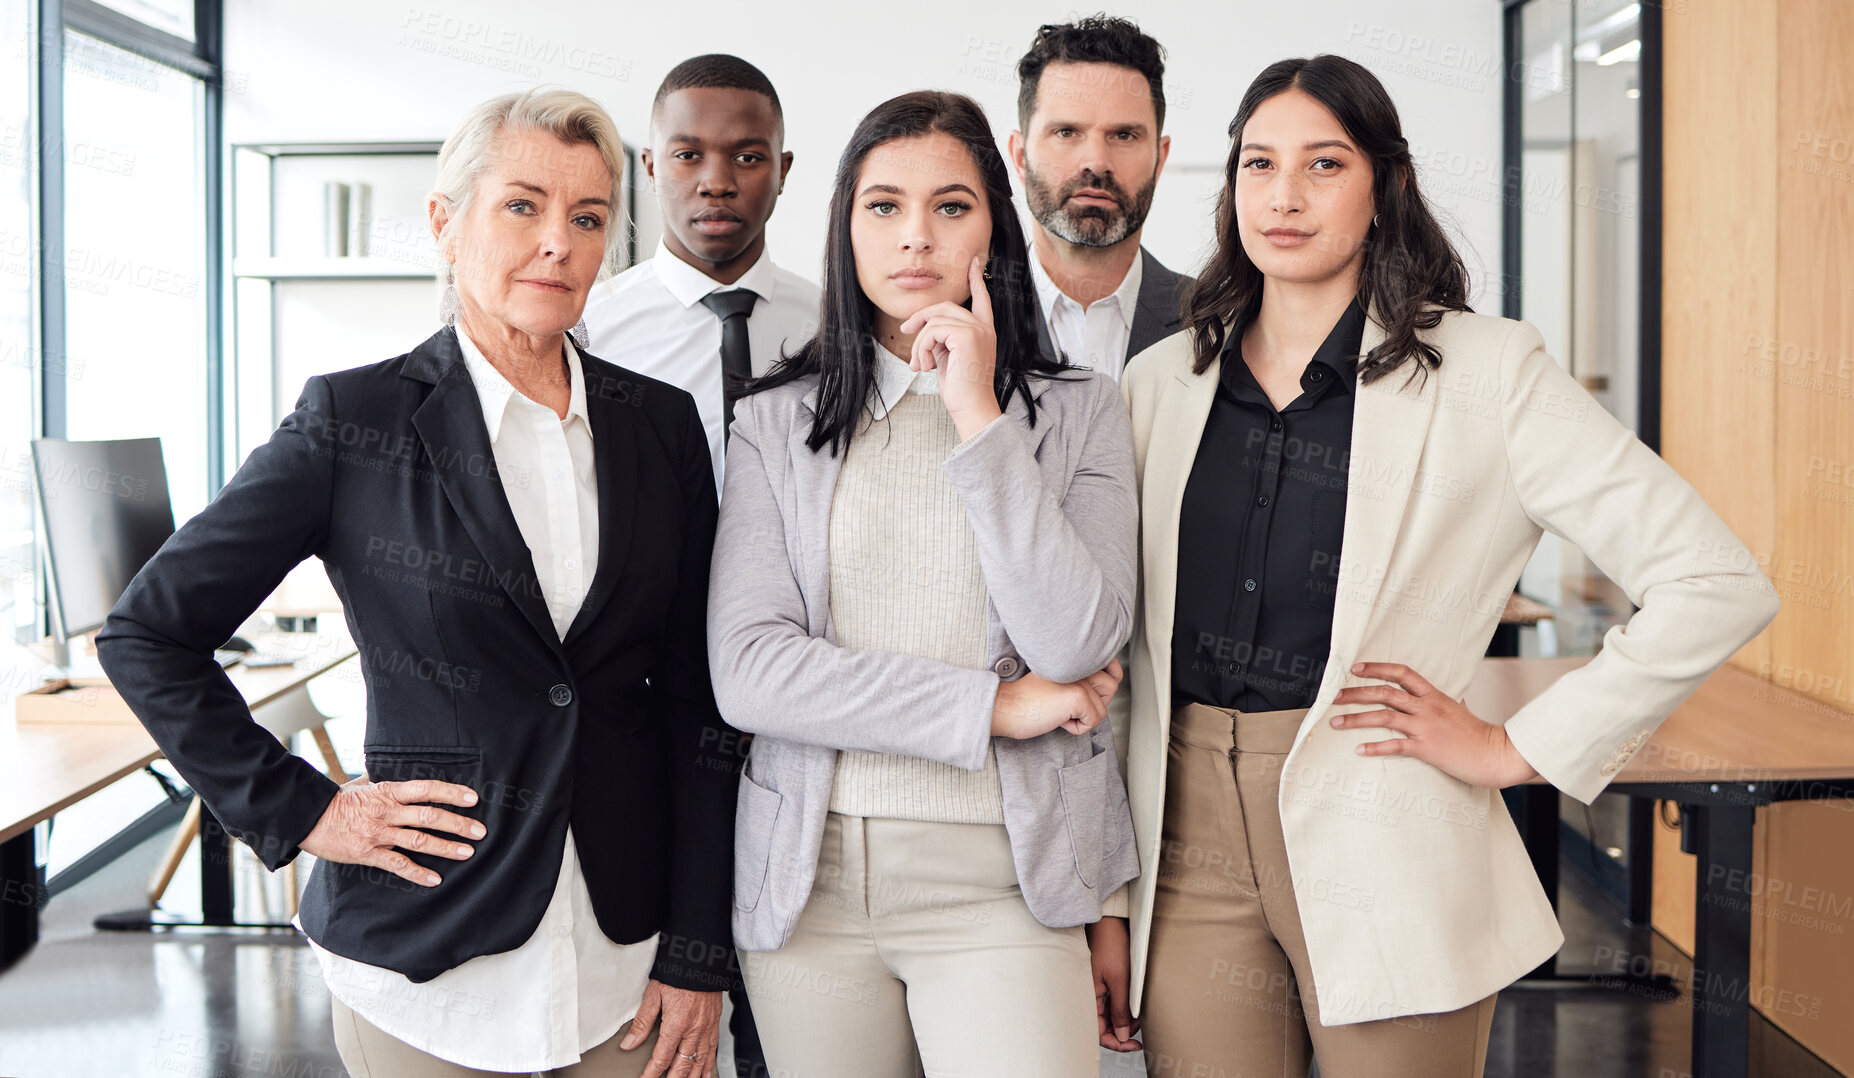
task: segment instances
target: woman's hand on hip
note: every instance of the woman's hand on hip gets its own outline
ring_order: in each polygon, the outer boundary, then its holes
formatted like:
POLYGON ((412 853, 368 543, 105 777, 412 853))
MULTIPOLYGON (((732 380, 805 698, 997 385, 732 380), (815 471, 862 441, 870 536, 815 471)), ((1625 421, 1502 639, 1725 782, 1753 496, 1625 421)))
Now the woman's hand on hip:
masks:
POLYGON ((1406 736, 1361 744, 1356 751, 1365 756, 1407 755, 1426 761, 1454 777, 1473 785, 1497 789, 1529 780, 1538 774, 1515 749, 1503 727, 1480 720, 1462 703, 1446 695, 1409 667, 1391 663, 1354 663, 1353 674, 1392 683, 1387 685, 1357 686, 1344 689, 1335 697, 1334 704, 1379 704, 1383 709, 1332 717, 1334 728, 1389 728, 1406 736))
POLYGON ((1056 683, 1029 673, 1017 680, 1002 682, 995 699, 991 735, 1020 739, 1034 738, 1060 727, 1075 735, 1087 734, 1106 719, 1108 703, 1117 690, 1122 677, 1122 669, 1117 657, 1105 668, 1075 683, 1056 683))
POLYGON ((941 401, 953 419, 961 441, 971 437, 1001 415, 995 388, 997 338, 991 305, 983 276, 984 258, 980 255, 970 263, 971 310, 949 301, 932 304, 915 313, 899 327, 903 334, 916 334, 909 363, 915 371, 939 371, 938 388, 941 401))
POLYGON ((427 802, 467 806, 477 803, 477 794, 466 786, 432 780, 373 783, 363 776, 341 786, 313 829, 300 844, 301 850, 326 861, 374 866, 426 887, 438 885, 440 876, 412 861, 405 851, 424 853, 453 860, 465 860, 475 852, 471 845, 450 839, 450 834, 478 841, 486 834, 483 824, 427 802), (436 836, 414 827, 446 833, 436 836))
POLYGON ((706 1078, 715 1071, 723 993, 679 989, 652 979, 648 983, 637 1013, 619 1047, 627 1051, 635 1050, 648 1038, 650 1029, 661 1019, 661 1028, 654 1053, 642 1073, 642 1078, 706 1078))

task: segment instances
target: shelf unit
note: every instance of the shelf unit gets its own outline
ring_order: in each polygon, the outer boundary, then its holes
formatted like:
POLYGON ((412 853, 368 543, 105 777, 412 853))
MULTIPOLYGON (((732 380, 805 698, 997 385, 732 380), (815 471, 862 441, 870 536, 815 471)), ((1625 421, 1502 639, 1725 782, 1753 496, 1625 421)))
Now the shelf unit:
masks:
MULTIPOLYGON (((430 234, 426 205, 442 143, 425 140, 249 143, 230 146, 227 335, 232 359, 227 380, 226 475, 271 434, 306 377, 377 361, 405 351, 436 330, 438 255, 430 234), (369 212, 357 231, 365 233, 367 255, 325 255, 323 185, 330 181, 367 183, 371 188, 369 212)), ((636 221, 638 171, 633 150, 626 148, 624 196, 627 223, 636 221)), ((621 264, 635 262, 638 239, 629 227, 621 264)))
POLYGON ((270 435, 306 376, 374 361, 404 350, 435 328, 437 257, 424 223, 424 199, 431 186, 441 142, 425 140, 367 142, 253 142, 230 146, 229 190, 227 339, 231 342, 227 386, 226 475, 270 435), (364 182, 373 188, 369 216, 355 231, 368 233, 369 256, 335 257, 324 255, 322 184, 329 181, 364 182))
MULTIPOLYGON (((435 279, 435 258, 363 256, 333 257, 303 249, 303 232, 283 227, 276 212, 279 202, 293 199, 300 206, 304 183, 291 184, 290 171, 303 172, 311 185, 321 179, 376 179, 390 159, 429 159, 421 165, 427 189, 441 143, 430 141, 398 141, 394 142, 277 142, 234 144, 231 149, 232 226, 230 232, 233 278, 340 280, 416 277, 435 279), (319 161, 333 165, 319 168, 309 163, 319 161)), ((381 218, 381 202, 376 202, 369 226, 376 231, 381 218)), ((383 201, 392 194, 381 190, 383 201)))

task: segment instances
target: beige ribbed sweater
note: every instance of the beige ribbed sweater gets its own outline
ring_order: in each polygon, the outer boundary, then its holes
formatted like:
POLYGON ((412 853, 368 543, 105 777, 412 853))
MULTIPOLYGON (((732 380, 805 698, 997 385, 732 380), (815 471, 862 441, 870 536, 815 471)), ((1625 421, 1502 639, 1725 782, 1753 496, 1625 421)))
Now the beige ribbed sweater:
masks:
MULTIPOLYGON (((959 497, 940 467, 959 442, 957 431, 937 394, 910 392, 850 441, 834 491, 828 534, 831 618, 838 645, 919 655, 978 670, 986 667, 987 594, 974 535, 959 497)), ((829 805, 832 811, 858 816, 958 823, 1003 823, 1002 795, 995 754, 988 753, 983 771, 969 771, 922 758, 841 750, 829 805)), ((907 721, 901 716, 870 721, 907 721)))

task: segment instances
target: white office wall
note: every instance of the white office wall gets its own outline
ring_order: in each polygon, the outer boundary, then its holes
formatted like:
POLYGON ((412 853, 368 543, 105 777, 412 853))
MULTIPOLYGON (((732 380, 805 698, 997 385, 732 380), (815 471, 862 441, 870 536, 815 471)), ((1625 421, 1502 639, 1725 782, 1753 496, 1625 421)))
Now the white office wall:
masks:
MULTIPOLYGON (((1072 18, 1077 11, 1060 5, 953 0, 929 7, 887 7, 843 0, 767 3, 597 4, 559 0, 380 4, 371 0, 239 0, 227 6, 228 140, 441 139, 466 107, 487 96, 545 81, 586 91, 612 111, 628 141, 644 141, 651 95, 667 69, 688 56, 717 50, 742 55, 765 70, 782 96, 796 165, 768 232, 776 260, 816 278, 830 177, 841 146, 860 116, 885 97, 915 88, 942 88, 971 94, 985 106, 1001 139, 1015 123, 1015 62, 1040 23, 1072 18)), ((1369 65, 1384 79, 1399 107, 1431 197, 1454 229, 1474 276, 1477 308, 1498 313, 1501 19, 1498 0, 1422 0, 1393 6, 1374 0, 1333 0, 1287 5, 1247 0, 1149 6, 1135 18, 1169 50, 1167 129, 1174 147, 1146 234, 1147 245, 1176 269, 1195 270, 1209 237, 1209 215, 1227 148, 1225 129, 1246 84, 1269 62, 1287 56, 1336 51, 1369 65)), ((396 342, 354 362, 391 355, 407 343, 396 342)))

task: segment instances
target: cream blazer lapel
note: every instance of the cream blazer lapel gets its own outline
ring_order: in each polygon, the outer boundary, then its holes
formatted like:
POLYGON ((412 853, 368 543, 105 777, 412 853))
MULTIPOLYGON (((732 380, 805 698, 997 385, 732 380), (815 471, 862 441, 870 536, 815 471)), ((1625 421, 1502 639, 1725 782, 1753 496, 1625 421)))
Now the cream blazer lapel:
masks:
POLYGON ((1144 457, 1136 462, 1144 481, 1140 496, 1145 546, 1142 552, 1144 618, 1155 658, 1162 655, 1167 660, 1155 671, 1160 699, 1170 699, 1169 653, 1174 621, 1178 564, 1177 552, 1182 501, 1220 378, 1220 361, 1214 360, 1202 373, 1192 374, 1187 363, 1180 372, 1170 376, 1162 388, 1144 457))
MULTIPOLYGON (((1354 382, 1354 410, 1345 516, 1329 660, 1317 696, 1295 740, 1296 750, 1348 679, 1350 669, 1386 582, 1388 566, 1414 490, 1437 399, 1438 373, 1429 372, 1412 378, 1396 372, 1367 386, 1354 382)), ((1386 334, 1374 313, 1364 327, 1360 349, 1363 356, 1382 343, 1386 334)))

